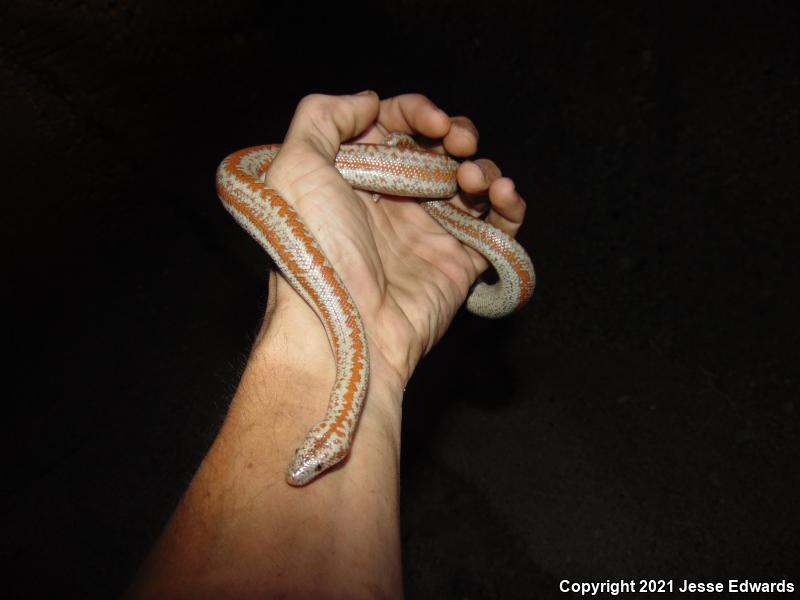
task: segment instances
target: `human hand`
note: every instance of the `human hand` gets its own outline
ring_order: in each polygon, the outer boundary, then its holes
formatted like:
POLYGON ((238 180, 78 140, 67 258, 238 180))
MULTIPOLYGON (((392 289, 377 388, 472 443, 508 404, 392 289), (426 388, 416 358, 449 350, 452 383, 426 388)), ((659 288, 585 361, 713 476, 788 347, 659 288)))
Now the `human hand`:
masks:
MULTIPOLYGON (((267 172, 267 184, 278 192, 300 214, 347 287, 359 309, 367 332, 373 385, 380 381, 395 389, 402 389, 422 356, 442 337, 477 276, 488 266, 484 258, 448 234, 413 200, 392 198, 373 203, 370 194, 354 190, 332 165, 341 142, 380 142, 389 130, 420 135, 440 142, 432 149, 462 158, 476 153, 478 131, 467 117, 449 117, 423 95, 403 95, 380 102, 373 92, 360 95, 338 96, 311 95, 300 101, 281 150, 267 172)), ((487 222, 514 236, 525 215, 525 204, 510 179, 502 177, 499 168, 489 159, 462 162, 456 175, 462 191, 452 202, 476 215, 488 206, 487 222)), ((282 303, 304 302, 280 279, 272 310, 280 313, 282 303)))

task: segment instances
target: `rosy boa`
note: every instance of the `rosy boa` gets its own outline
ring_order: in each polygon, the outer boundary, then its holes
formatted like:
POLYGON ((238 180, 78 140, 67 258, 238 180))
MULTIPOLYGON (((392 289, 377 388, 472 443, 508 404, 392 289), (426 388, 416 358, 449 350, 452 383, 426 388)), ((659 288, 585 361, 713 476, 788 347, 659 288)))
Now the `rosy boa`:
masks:
MULTIPOLYGON (((235 219, 268 253, 286 279, 311 307, 324 325, 336 363, 336 377, 325 418, 312 428, 295 453, 286 473, 287 483, 298 486, 305 484, 346 457, 360 415, 369 380, 369 357, 364 326, 351 296, 309 229, 290 205, 264 183, 267 170, 281 145, 265 145, 240 150, 225 158, 217 169, 217 192, 225 207, 235 219)), ((457 192, 456 173, 459 164, 449 157, 419 148, 411 137, 402 134, 389 134, 382 144, 346 144, 341 146, 335 160, 335 167, 353 187, 377 193, 423 198, 450 198, 457 192)), ((533 293, 535 278, 532 261, 522 247, 510 236, 444 200, 429 200, 421 203, 426 212, 444 229, 463 243, 479 252, 492 264, 499 277, 497 284, 476 283, 467 299, 466 306, 471 313, 491 318, 503 317, 523 306, 533 293)))

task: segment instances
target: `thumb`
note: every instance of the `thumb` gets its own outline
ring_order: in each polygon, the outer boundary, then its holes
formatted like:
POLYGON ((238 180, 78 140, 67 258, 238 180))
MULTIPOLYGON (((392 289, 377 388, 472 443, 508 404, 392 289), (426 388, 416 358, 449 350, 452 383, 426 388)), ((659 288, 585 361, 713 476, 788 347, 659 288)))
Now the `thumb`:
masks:
POLYGON ((353 95, 335 96, 319 94, 312 94, 303 98, 298 105, 284 140, 284 146, 300 143, 308 144, 325 156, 332 162, 335 157, 341 143, 358 135, 368 128, 377 119, 379 108, 379 99, 377 94, 370 90, 353 95))

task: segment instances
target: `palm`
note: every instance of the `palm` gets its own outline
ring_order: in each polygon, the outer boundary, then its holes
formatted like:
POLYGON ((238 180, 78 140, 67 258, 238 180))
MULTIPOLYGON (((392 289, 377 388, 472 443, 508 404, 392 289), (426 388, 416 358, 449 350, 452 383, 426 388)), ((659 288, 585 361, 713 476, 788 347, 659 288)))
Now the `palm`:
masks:
POLYGON ((283 149, 268 172, 268 184, 277 188, 294 206, 313 233, 359 307, 370 341, 372 360, 383 359, 388 367, 401 374, 410 373, 417 360, 428 351, 443 334, 466 295, 480 268, 480 261, 456 240, 443 231, 416 202, 408 199, 384 198, 374 203, 370 194, 354 191, 323 154, 310 151, 305 147, 283 149))

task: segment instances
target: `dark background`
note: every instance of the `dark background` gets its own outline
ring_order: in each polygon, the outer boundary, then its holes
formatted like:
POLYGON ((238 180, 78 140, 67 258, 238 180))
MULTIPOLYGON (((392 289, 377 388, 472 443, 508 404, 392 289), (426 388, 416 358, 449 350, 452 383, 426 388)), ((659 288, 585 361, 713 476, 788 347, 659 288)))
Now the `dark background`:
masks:
POLYGON ((265 306, 268 260, 222 208, 214 193, 214 170, 224 155, 244 146, 281 140, 297 101, 308 92, 347 93, 371 87, 385 97, 407 91, 424 92, 452 114, 469 114, 482 131, 480 155, 495 158, 528 200, 529 214, 520 238, 535 259, 540 285, 525 312, 500 323, 461 315, 413 379, 406 397, 402 481, 404 565, 408 598, 559 598, 558 582, 640 578, 793 580, 798 587, 798 319, 796 311, 800 78, 798 3, 476 2, 403 2, 322 9, 306 3, 152 1, 17 2, 0 7, 0 142, 5 254, 5 382, 2 563, 8 597, 112 597, 121 593, 188 483, 221 423, 265 306))

